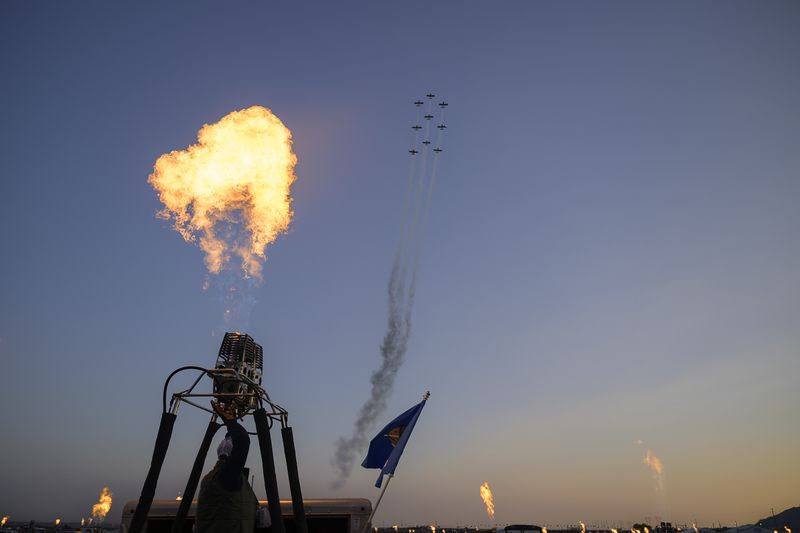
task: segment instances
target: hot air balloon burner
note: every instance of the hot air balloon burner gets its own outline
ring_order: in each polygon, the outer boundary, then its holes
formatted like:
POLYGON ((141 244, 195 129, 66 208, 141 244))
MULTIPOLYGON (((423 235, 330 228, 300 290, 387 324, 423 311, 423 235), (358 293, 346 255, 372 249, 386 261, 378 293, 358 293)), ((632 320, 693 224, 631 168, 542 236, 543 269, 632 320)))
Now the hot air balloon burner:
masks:
POLYGON ((300 484, 292 429, 288 424, 288 412, 271 400, 262 385, 263 367, 263 348, 249 335, 238 332, 227 332, 222 341, 214 368, 205 368, 198 366, 185 366, 177 369, 169 375, 164 385, 162 401, 163 410, 150 467, 128 533, 140 533, 144 529, 153 500, 157 483, 170 441, 179 406, 185 403, 210 413, 211 417, 199 449, 171 530, 174 533, 181 533, 200 479, 204 462, 214 436, 221 426, 217 413, 211 407, 209 400, 217 401, 242 420, 249 416, 253 418, 261 454, 263 474, 273 533, 285 533, 281 511, 270 430, 276 422, 280 423, 294 514, 294 533, 308 533, 300 484), (186 371, 198 373, 188 388, 173 393, 167 402, 170 382, 176 375, 186 371), (206 377, 211 379, 211 392, 199 391, 198 386, 206 377))
POLYGON ((236 332, 225 333, 217 358, 213 381, 213 391, 219 402, 228 407, 233 407, 240 416, 244 416, 247 412, 257 409, 259 402, 259 393, 264 390, 261 386, 263 370, 263 348, 252 339, 249 335, 236 332))

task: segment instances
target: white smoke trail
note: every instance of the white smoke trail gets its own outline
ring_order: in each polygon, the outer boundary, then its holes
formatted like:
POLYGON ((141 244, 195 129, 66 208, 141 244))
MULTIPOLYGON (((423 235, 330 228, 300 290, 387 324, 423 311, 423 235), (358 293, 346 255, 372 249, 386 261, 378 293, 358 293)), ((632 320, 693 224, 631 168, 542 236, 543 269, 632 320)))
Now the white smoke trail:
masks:
POLYGON ((364 448, 368 440, 367 433, 377 418, 386 409, 386 401, 392 390, 395 377, 403 361, 410 332, 410 308, 403 313, 399 284, 400 260, 398 255, 393 266, 388 287, 388 316, 387 329, 380 348, 382 360, 380 367, 372 375, 370 396, 361 408, 351 436, 339 439, 334 459, 334 467, 338 470, 336 479, 333 484, 334 489, 343 486, 349 476, 356 458, 356 454, 364 448))
MULTIPOLYGON (((419 177, 414 187, 415 195, 413 205, 413 209, 407 235, 404 235, 400 238, 411 244, 415 242, 419 243, 419 239, 416 239, 418 232, 418 223, 422 206, 422 196, 426 186, 426 182, 428 167, 429 144, 423 144, 421 155, 421 169, 419 177)), ((401 267, 400 284, 400 291, 404 292, 405 279, 408 268, 408 258, 404 255, 401 267)), ((430 126, 433 119, 425 119, 424 140, 429 142, 430 138, 430 126)), ((432 115, 432 98, 429 102, 426 116, 432 115)), ((416 265, 414 265, 412 276, 412 287, 416 272, 416 265)), ((409 297, 413 297, 413 287, 409 293, 409 297)))
MULTIPOLYGON (((360 410, 350 437, 341 437, 338 441, 333 461, 336 477, 332 487, 339 488, 344 485, 351 472, 358 453, 362 452, 368 441, 368 432, 385 409, 387 400, 392 391, 396 375, 404 360, 411 331, 411 316, 416 288, 416 279, 422 235, 431 201, 433 180, 429 181, 427 159, 430 142, 418 151, 419 130, 415 130, 413 149, 422 153, 421 164, 417 167, 416 160, 419 153, 413 154, 405 194, 399 243, 391 269, 387 289, 387 305, 388 309, 387 328, 380 347, 381 365, 370 377, 371 388, 369 397, 360 410), (408 258, 409 248, 413 250, 412 257, 408 258), (407 272, 411 260, 412 270, 407 272), (419 224, 420 215, 424 223, 419 224)), ((431 119, 427 119, 423 140, 429 141, 431 119)), ((428 114, 432 114, 432 99, 428 107, 428 114)))
MULTIPOLYGON (((403 207, 400 232, 400 239, 396 255, 402 257, 404 252, 408 219, 409 219, 409 214, 412 208, 412 201, 414 193, 414 186, 417 164, 417 157, 411 157, 404 195, 403 207)), ((419 130, 415 128, 411 150, 418 150, 419 134, 419 130)), ((421 112, 419 107, 414 127, 418 126, 421 112)))
MULTIPOLYGON (((433 193, 437 180, 438 174, 439 154, 434 153, 433 158, 431 176, 428 181, 424 204, 422 210, 420 229, 420 237, 416 242, 416 246, 414 258, 414 266, 412 272, 412 288, 409 295, 413 296, 416 277, 421 249, 423 240, 421 236, 424 235, 424 231, 427 226, 433 193)), ((440 150, 442 145, 443 130, 439 129, 436 140, 435 147, 440 150)), ((444 121, 444 111, 442 111, 441 116, 442 124, 444 121)))

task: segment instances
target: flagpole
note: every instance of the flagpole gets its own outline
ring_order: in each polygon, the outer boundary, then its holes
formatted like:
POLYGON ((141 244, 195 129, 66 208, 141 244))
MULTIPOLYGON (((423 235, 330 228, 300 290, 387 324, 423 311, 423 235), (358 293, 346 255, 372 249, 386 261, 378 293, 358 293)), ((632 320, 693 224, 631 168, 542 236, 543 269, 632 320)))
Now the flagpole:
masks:
POLYGON ((383 486, 380 494, 369 516, 362 533, 366 533, 367 529, 369 526, 375 514, 382 499, 387 488, 389 483, 393 477, 393 474, 388 474, 388 478, 383 486))
MULTIPOLYGON (((391 480, 394 476, 393 472, 394 468, 392 468, 392 473, 388 473, 388 478, 383 486, 375 505, 370 514, 364 527, 360 533, 367 533, 367 529, 371 523, 371 522, 374 517, 382 499, 391 480)), ((430 395, 430 391, 426 391, 423 397, 423 403, 429 399, 430 395)), ((414 418, 411 425, 412 429, 416 418, 414 418)), ((416 416, 419 417, 419 412, 418 410, 416 416)))

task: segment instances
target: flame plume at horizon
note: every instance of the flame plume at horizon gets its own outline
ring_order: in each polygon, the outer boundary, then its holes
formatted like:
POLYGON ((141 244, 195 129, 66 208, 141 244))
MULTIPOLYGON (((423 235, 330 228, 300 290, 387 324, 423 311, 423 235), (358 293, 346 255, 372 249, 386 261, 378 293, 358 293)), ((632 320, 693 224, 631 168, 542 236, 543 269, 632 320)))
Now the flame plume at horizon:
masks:
POLYGON ((480 494, 483 501, 486 507, 487 514, 488 514, 490 519, 494 518, 495 511, 494 507, 493 494, 491 490, 487 481, 485 481, 480 487, 480 494))
POLYGON ((643 460, 643 464, 647 465, 651 471, 655 484, 656 491, 663 491, 664 487, 664 469, 663 462, 654 454, 649 447, 643 460))
POLYGON ((231 257, 235 255, 240 258, 245 277, 260 278, 266 247, 287 230, 292 218, 290 187, 295 180, 294 169, 297 159, 292 150, 291 131, 268 109, 258 105, 226 115, 216 123, 204 125, 199 131, 197 144, 162 155, 157 160, 148 181, 158 193, 164 206, 157 217, 173 221, 174 228, 188 242, 198 242, 205 255, 205 264, 210 274, 217 274, 230 263, 231 257))
MULTIPOLYGON (((98 518, 101 522, 109 512, 112 505, 112 498, 113 494, 107 486, 101 490, 98 501, 92 508, 92 518, 98 518)), ((92 519, 90 517, 90 524, 92 519)))

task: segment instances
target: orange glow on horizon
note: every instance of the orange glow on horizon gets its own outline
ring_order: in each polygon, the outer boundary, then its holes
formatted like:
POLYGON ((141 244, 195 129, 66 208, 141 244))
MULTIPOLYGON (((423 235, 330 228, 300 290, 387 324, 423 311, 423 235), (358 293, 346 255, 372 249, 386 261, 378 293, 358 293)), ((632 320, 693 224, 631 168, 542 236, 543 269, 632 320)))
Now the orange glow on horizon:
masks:
MULTIPOLYGON (((102 489, 97 503, 92 506, 92 517, 97 518, 102 521, 110 510, 112 503, 112 493, 107 486, 102 489)), ((91 523, 92 518, 89 518, 89 523, 91 523)))
POLYGON ((658 492, 664 489, 664 470, 663 461, 654 454, 652 450, 648 448, 645 456, 643 460, 643 464, 647 465, 651 471, 655 483, 655 487, 658 492))
POLYGON ((486 507, 487 514, 489 515, 490 519, 493 519, 495 512, 493 498, 493 494, 491 490, 487 481, 485 481, 480 487, 480 494, 483 501, 486 507))

